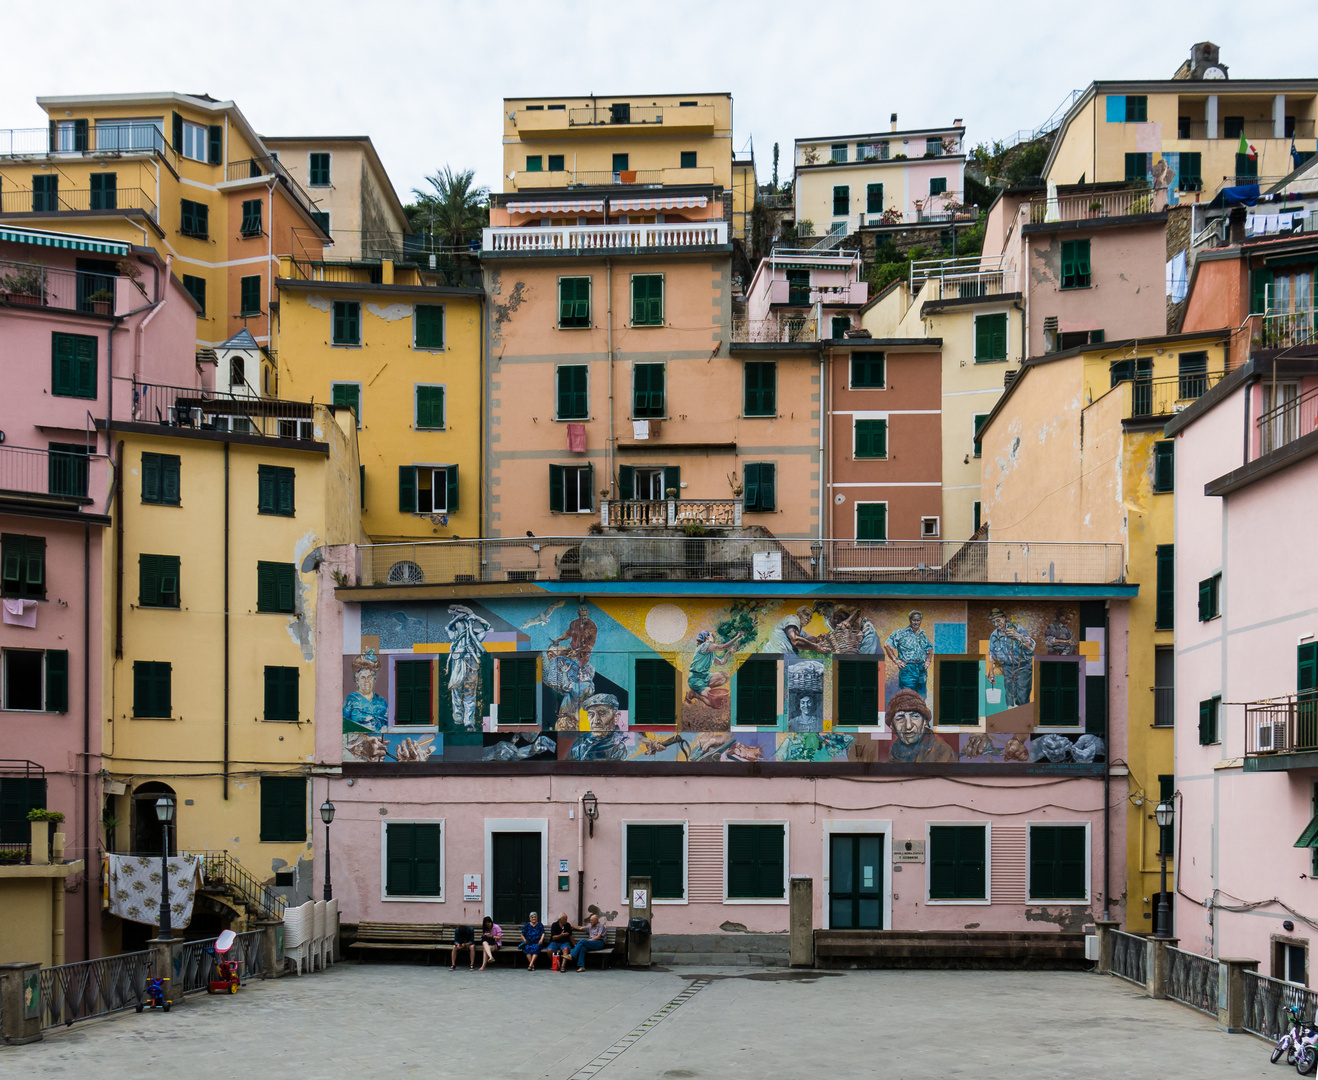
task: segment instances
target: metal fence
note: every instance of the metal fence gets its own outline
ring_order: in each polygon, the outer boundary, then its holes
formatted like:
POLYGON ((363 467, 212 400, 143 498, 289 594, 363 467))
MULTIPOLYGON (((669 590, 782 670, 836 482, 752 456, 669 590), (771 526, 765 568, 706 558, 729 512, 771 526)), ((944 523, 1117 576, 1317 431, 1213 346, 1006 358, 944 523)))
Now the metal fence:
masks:
POLYGON ((206 989, 211 978, 215 959, 214 954, 208 951, 218 938, 207 938, 188 942, 175 950, 174 955, 175 972, 171 976, 175 989, 184 994, 199 992, 206 989))
POLYGON ((1111 973, 1143 987, 1147 985, 1147 938, 1120 931, 1111 931, 1112 943, 1111 973))
POLYGON ((237 934, 236 941, 229 958, 241 961, 240 973, 244 979, 265 974, 263 941, 265 934, 261 929, 237 934))
POLYGON ((1256 423, 1259 430, 1259 454, 1269 453, 1318 429, 1318 389, 1313 389, 1260 415, 1256 423))
POLYGON ((60 213, 70 211, 118 211, 134 209, 145 211, 154 221, 157 217, 157 205, 146 192, 138 188, 60 189, 53 191, 38 191, 14 188, 0 192, 0 213, 60 213))
POLYGON ((206 889, 222 889, 233 894, 244 903, 252 914, 259 918, 281 920, 287 903, 285 897, 262 883, 226 851, 195 851, 202 864, 203 878, 206 889))
POLYGON ((1290 1027, 1287 1009, 1294 1005, 1300 1006, 1302 1022, 1313 1024, 1318 1006, 1318 994, 1304 987, 1261 975, 1256 972, 1244 971, 1243 975, 1244 1005, 1244 1029, 1270 1040, 1275 1040, 1290 1027))
POLYGON ((1318 693, 1307 691, 1303 694, 1286 696, 1246 704, 1246 756, 1264 755, 1318 750, 1318 693))
POLYGON ((152 952, 142 951, 41 969, 39 976, 42 1029, 53 1028, 135 1007, 144 1000, 152 952))
POLYGON ((310 402, 300 402, 225 393, 211 390, 140 383, 133 385, 132 419, 142 423, 155 423, 167 427, 230 431, 242 434, 292 439, 315 439, 315 406, 310 402))
POLYGON ((1218 997, 1219 965, 1216 959, 1168 947, 1167 952, 1168 963, 1166 993, 1168 997, 1216 1017, 1218 1013, 1218 997))
POLYGON ((89 454, 21 447, 0 446, 0 491, 53 496, 81 502, 88 502, 89 466, 93 459, 89 454))

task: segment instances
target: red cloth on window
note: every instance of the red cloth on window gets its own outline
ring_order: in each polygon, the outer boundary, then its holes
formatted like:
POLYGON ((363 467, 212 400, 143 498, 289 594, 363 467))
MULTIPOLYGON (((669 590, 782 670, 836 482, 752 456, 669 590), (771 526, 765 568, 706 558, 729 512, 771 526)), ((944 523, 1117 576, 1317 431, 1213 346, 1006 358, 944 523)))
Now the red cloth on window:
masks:
POLYGON ((576 423, 567 424, 568 444, 569 451, 575 453, 586 453, 586 432, 584 424, 576 423))

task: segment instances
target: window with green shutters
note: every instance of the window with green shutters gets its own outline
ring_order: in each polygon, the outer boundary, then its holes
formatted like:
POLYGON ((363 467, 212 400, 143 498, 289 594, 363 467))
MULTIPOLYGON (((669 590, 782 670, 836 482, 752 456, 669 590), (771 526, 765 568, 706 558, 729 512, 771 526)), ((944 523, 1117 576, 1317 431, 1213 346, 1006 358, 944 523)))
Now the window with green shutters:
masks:
POLYGON ((1235 157, 1235 174, 1237 182, 1255 180, 1258 176, 1258 157, 1237 153, 1235 157))
POLYGON ((830 317, 830 338, 836 340, 842 340, 852 328, 852 321, 850 316, 847 315, 835 316, 830 317))
POLYGON ((752 463, 743 465, 743 479, 744 483, 743 506, 744 510, 750 512, 772 512, 776 510, 776 465, 772 463, 752 463))
POLYGON ((560 365, 556 371, 557 389, 557 409, 556 418, 560 420, 581 419, 589 419, 588 380, 588 365, 560 365))
POLYGON ((0 778, 0 843, 24 845, 30 843, 31 825, 27 818, 30 809, 47 809, 47 781, 43 778, 21 776, 0 778))
POLYGON ((882 183, 872 183, 866 185, 866 213, 881 214, 884 209, 884 187, 882 183))
POLYGON ((394 724, 399 725, 430 725, 434 723, 432 700, 432 676, 433 662, 429 660, 399 660, 393 668, 394 686, 394 724))
POLYGON ((1147 122, 1147 95, 1125 95, 1125 122, 1147 122))
POLYGON ((594 466, 590 464, 579 466, 567 466, 550 464, 548 468, 549 474, 549 497, 550 511, 557 513, 587 513, 593 511, 594 487, 594 466))
POLYGON ((192 275, 184 274, 182 280, 185 289, 197 303, 200 309, 197 317, 204 317, 206 310, 206 282, 204 278, 192 275))
POLYGON ((887 458, 886 426, 887 428, 887 419, 858 419, 854 421, 853 454, 855 459, 868 458, 887 458))
POLYGON ((631 276, 632 296, 632 325, 637 326, 664 326, 664 309, 663 305, 664 279, 663 274, 648 274, 631 276))
POLYGON ((263 717, 265 721, 295 722, 299 720, 299 669, 295 667, 266 665, 264 669, 264 706, 263 717))
POLYGON ((445 388, 440 385, 416 385, 415 390, 415 428, 438 430, 445 428, 445 388))
POLYGON ((37 213, 44 212, 56 212, 60 209, 58 191, 58 175, 54 174, 32 176, 32 211, 37 213))
POLYGON ((987 883, 987 827, 983 825, 930 825, 927 853, 928 877, 929 900, 988 900, 987 883))
POLYGON ((258 513, 290 517, 295 516, 295 469, 291 467, 283 467, 263 464, 258 466, 258 513))
POLYGON ((943 660, 938 661, 937 694, 938 723, 949 725, 976 725, 979 719, 979 662, 972 660, 943 660))
POLYGON ((1146 182, 1149 178, 1149 172, 1151 155, 1147 153, 1128 153, 1124 154, 1124 178, 1127 184, 1137 184, 1146 182))
POLYGON ((172 666, 170 662, 133 661, 134 690, 133 695, 133 714, 135 718, 172 718, 171 686, 172 682, 172 666))
POLYGON ((1061 256, 1061 289, 1085 288, 1091 285, 1090 251, 1090 240, 1063 241, 1061 256))
POLYGON ((1211 745, 1220 742, 1218 730, 1218 716, 1221 697, 1213 697, 1199 702, 1198 721, 1198 736, 1200 745, 1211 745))
POLYGON ((142 502, 147 503, 169 505, 180 505, 180 487, 181 460, 179 456, 149 452, 142 452, 142 502))
POLYGON ((1178 181, 1178 188, 1182 191, 1200 191, 1203 185, 1202 172, 1202 154, 1198 152, 1181 152, 1179 156, 1178 181))
POLYGON ((843 185, 837 185, 832 188, 833 194, 833 216, 849 215, 850 207, 849 186, 843 185))
POLYGON ((635 661, 634 678, 635 683, 633 723, 643 725, 671 725, 675 723, 676 711, 676 670, 670 662, 661 658, 640 658, 635 661))
POLYGON ((788 283, 788 304, 793 305, 805 305, 810 303, 810 269, 798 268, 785 268, 784 275, 788 283))
POLYGON ((878 709, 878 661, 874 659, 837 657, 834 662, 834 671, 837 684, 837 706, 835 718, 837 724, 847 726, 875 726, 879 724, 878 709))
POLYGON ((885 354, 880 352, 852 353, 850 361, 850 389, 883 389, 885 385, 885 354))
POLYGON ((1175 444, 1173 440, 1162 440, 1154 443, 1153 477, 1152 490, 1156 493, 1168 493, 1174 491, 1174 452, 1175 444))
POLYGON ((139 607, 152 607, 178 608, 180 604, 180 557, 175 555, 143 554, 139 555, 139 607))
POLYGON ((1083 825, 1062 825, 1054 826, 1030 825, 1029 830, 1029 876, 1028 893, 1030 901, 1053 900, 1085 900, 1088 894, 1087 828, 1083 825))
POLYGON ((209 239, 209 209, 206 204, 182 198, 180 209, 180 231, 183 235, 201 239, 209 239))
POLYGON ((591 296, 591 279, 587 277, 565 277, 559 279, 559 317, 558 324, 560 328, 588 328, 591 324, 590 302, 591 296))
POLYGON ((1271 304, 1274 281, 1274 272, 1270 269, 1265 268, 1250 270, 1250 314, 1266 314, 1271 304))
POLYGON ((886 503, 856 503, 856 540, 886 541, 886 519, 887 507, 886 503))
POLYGON ((749 416, 776 416, 776 361, 761 362, 749 361, 744 364, 744 415, 749 416))
POLYGON ((361 343, 360 301, 334 301, 333 305, 332 318, 332 344, 355 346, 361 343))
POLYGON ((252 316, 261 314, 261 279, 260 275, 243 276, 240 281, 240 315, 252 316))
POLYGON ((358 428, 361 428, 361 383, 344 383, 336 382, 331 384, 331 400, 333 405, 352 409, 356 418, 358 428))
POLYGON ((782 824, 728 824, 727 829, 727 899, 781 899, 786 897, 786 827, 782 824))
POLYGON ((680 151, 680 168, 685 169, 693 169, 697 167, 697 151, 680 151))
POLYGON ((52 336, 52 395, 92 399, 97 398, 97 370, 98 340, 95 336, 54 332, 52 336))
POLYGON ((1155 629, 1174 629, 1175 592, 1174 587, 1174 545, 1167 544, 1156 546, 1155 629))
POLYGON ((62 713, 68 711, 68 699, 69 655, 67 650, 45 650, 45 698, 44 707, 45 711, 62 713))
POLYGON ((437 822, 416 823, 386 822, 385 827, 385 894, 389 897, 442 897, 441 862, 441 824, 437 822))
POLYGON ((11 711, 63 713, 68 711, 68 650, 40 650, 11 648, 0 651, 0 684, 3 688, 3 699, 0 703, 0 708, 11 711))
POLYGON ((242 216, 240 230, 242 237, 252 237, 262 235, 262 209, 263 205, 260 199, 242 201, 242 216))
POLYGON ((262 612, 292 614, 295 610, 295 598, 297 577, 295 564, 259 561, 257 565, 257 611, 262 612))
POLYGON ((46 543, 45 537, 17 534, 3 534, 0 538, 0 594, 3 598, 45 600, 46 595, 45 555, 46 543))
POLYGON ((649 877, 651 882, 651 898, 657 900, 685 900, 684 859, 684 826, 680 824, 630 824, 626 824, 626 875, 628 879, 635 877, 649 877))
POLYGON ((975 316, 974 323, 975 362, 1006 360, 1007 356, 1007 312, 975 316))
POLYGON ((1037 663, 1038 681, 1039 724, 1049 726, 1078 726, 1080 721, 1079 698, 1079 664, 1071 661, 1049 661, 1037 663))
POLYGON ((736 724, 746 726, 763 726, 776 727, 778 718, 778 705, 779 671, 777 658, 769 655, 754 655, 747 658, 736 671, 736 724))
POLYGON ((524 172, 539 172, 543 171, 543 159, 542 155, 527 155, 524 172))
POLYGON ((443 305, 425 304, 417 304, 414 308, 414 348, 421 349, 442 350, 444 346, 444 323, 445 309, 443 305))
POLYGON ((117 173, 100 173, 90 175, 90 210, 112 210, 117 209, 117 173))
POLYGON ((932 196, 940 194, 945 194, 947 190, 947 177, 931 177, 929 180, 929 195, 932 196))
POLYGON ((548 157, 548 171, 553 172, 561 172, 565 171, 565 159, 563 154, 550 154, 548 157))
POLYGON ((49 494, 84 498, 88 496, 88 485, 89 447, 85 444, 49 443, 48 450, 47 486, 49 494))
POLYGON ((499 703, 498 720, 500 724, 534 724, 537 720, 537 703, 539 683, 537 679, 537 659, 533 656, 501 658, 498 662, 499 703))
POLYGON ((1220 596, 1221 574, 1219 573, 1199 582, 1198 587, 1198 618, 1200 622, 1207 621, 1220 617, 1220 596))
POLYGON ((665 367, 663 363, 647 364, 638 363, 633 365, 633 418, 663 418, 665 414, 665 367))
POLYGON ((260 842, 304 842, 307 837, 307 778, 299 776, 261 776, 260 781, 260 842))
POLYGON ((330 154, 325 152, 317 152, 309 154, 309 186, 328 186, 330 182, 330 154))
POLYGON ((326 235, 330 235, 330 213, 327 211, 312 211, 310 216, 314 222, 326 235))
POLYGON ((972 422, 973 442, 973 455, 976 459, 982 457, 982 429, 990 414, 974 414, 972 422))

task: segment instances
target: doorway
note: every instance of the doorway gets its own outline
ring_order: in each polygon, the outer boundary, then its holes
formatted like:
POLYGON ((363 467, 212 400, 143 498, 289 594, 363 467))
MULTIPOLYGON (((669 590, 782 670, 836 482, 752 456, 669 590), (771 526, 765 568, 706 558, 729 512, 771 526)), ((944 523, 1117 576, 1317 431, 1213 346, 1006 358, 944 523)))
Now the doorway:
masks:
POLYGON ((541 834, 537 832, 494 832, 492 836, 492 899, 491 914, 495 922, 506 927, 515 927, 525 923, 531 910, 543 914, 541 891, 543 872, 541 848, 541 834))
POLYGON ((174 798, 176 803, 175 820, 170 832, 170 856, 177 855, 177 829, 179 821, 178 806, 179 802, 172 788, 163 783, 149 782, 138 786, 133 792, 132 801, 133 820, 132 825, 132 853, 158 856, 162 853, 163 831, 156 809, 156 803, 160 797, 167 795, 174 798))
POLYGON ((885 837, 882 833, 853 834, 834 833, 829 836, 830 848, 829 871, 830 878, 829 895, 830 914, 829 925, 831 929, 883 929, 883 877, 885 837))

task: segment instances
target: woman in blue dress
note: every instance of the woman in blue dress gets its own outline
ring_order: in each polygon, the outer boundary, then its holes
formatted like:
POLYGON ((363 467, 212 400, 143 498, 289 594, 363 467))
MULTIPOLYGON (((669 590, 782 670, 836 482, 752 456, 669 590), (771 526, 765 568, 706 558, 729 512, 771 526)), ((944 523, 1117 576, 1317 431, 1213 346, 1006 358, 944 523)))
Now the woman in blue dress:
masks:
POLYGON ((352 661, 352 668, 358 689, 347 696, 343 708, 343 719, 346 724, 354 724, 355 728, 344 730, 362 730, 374 732, 383 732, 387 730, 387 699, 374 693, 375 681, 380 667, 376 650, 371 647, 352 661))

